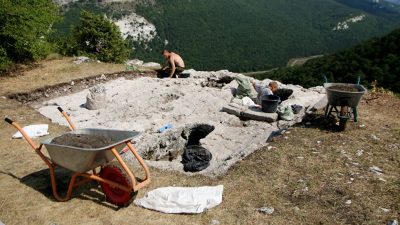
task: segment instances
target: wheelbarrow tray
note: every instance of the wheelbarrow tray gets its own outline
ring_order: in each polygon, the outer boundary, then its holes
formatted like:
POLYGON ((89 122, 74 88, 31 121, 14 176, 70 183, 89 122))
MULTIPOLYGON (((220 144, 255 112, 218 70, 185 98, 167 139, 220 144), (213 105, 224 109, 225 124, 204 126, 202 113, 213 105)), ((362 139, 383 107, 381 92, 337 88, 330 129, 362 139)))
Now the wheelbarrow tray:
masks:
POLYGON ((80 129, 68 132, 68 133, 75 134, 96 135, 111 139, 113 143, 110 145, 99 148, 82 148, 71 146, 51 143, 55 137, 43 141, 42 143, 46 148, 52 162, 69 170, 83 173, 105 164, 113 160, 115 156, 113 154, 110 150, 114 147, 119 151, 125 146, 122 144, 133 139, 140 132, 132 131, 87 128, 88 129, 80 129))
POLYGON ((362 97, 366 91, 365 87, 361 85, 357 84, 341 83, 324 83, 324 88, 325 86, 328 102, 328 104, 334 106, 346 106, 353 107, 353 108, 357 107, 362 97), (328 88, 334 86, 343 86, 351 88, 356 88, 358 91, 355 92, 338 90, 328 88))

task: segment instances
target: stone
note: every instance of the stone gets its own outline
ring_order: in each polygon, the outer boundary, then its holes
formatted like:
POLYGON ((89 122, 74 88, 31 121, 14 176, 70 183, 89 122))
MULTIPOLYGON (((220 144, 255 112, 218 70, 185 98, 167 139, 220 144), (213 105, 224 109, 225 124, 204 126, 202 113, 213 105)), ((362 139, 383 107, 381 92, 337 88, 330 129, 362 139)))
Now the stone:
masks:
POLYGON ((215 219, 212 219, 210 223, 212 225, 217 225, 221 223, 217 220, 215 219))
POLYGON ((273 122, 277 120, 278 118, 278 114, 276 113, 265 113, 260 110, 249 109, 249 108, 239 105, 235 103, 230 103, 229 105, 225 106, 221 109, 224 112, 235 115, 239 117, 255 120, 260 121, 273 122))
POLYGON ((270 215, 274 212, 274 208, 272 207, 260 207, 262 208, 258 208, 257 211, 260 212, 270 215))
POLYGON ((91 110, 95 110, 100 109, 105 107, 107 103, 106 94, 106 90, 104 86, 98 85, 94 87, 89 89, 89 92, 86 97, 86 103, 85 105, 87 109, 91 110))
POLYGON ((383 169, 382 171, 379 167, 375 166, 373 166, 369 168, 370 171, 377 175, 381 175, 383 173, 383 169))

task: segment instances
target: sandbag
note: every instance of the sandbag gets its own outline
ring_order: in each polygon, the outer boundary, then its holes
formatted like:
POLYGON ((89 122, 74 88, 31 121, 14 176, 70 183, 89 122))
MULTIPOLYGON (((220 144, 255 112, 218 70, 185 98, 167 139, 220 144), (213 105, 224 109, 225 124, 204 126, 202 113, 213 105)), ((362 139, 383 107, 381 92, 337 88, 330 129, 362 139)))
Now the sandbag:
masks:
POLYGON ((242 77, 237 77, 236 75, 235 80, 236 80, 238 84, 238 88, 236 90, 236 97, 241 98, 252 95, 251 94, 251 91, 252 85, 249 79, 250 78, 242 77))
POLYGON ((277 112, 279 116, 280 119, 288 121, 292 120, 294 118, 294 114, 292 110, 292 107, 290 106, 287 106, 283 107, 278 107, 277 112))
POLYGON ((86 97, 86 108, 90 110, 96 110, 105 107, 107 103, 106 95, 106 91, 105 87, 101 85, 97 85, 97 86, 90 88, 89 91, 88 95, 86 97))

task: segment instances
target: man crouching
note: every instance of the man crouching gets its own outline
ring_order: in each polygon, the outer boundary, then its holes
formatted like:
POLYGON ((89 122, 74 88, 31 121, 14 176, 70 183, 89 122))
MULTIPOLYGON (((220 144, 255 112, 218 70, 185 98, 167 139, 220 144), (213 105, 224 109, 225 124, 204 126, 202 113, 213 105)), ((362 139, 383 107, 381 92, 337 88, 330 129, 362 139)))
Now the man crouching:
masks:
POLYGON ((184 69, 185 65, 183 59, 177 54, 173 52, 167 51, 169 50, 164 49, 162 53, 162 54, 165 59, 166 60, 165 65, 159 72, 158 70, 159 77, 164 78, 168 77, 169 78, 177 78, 179 74, 183 72, 185 68, 184 69))

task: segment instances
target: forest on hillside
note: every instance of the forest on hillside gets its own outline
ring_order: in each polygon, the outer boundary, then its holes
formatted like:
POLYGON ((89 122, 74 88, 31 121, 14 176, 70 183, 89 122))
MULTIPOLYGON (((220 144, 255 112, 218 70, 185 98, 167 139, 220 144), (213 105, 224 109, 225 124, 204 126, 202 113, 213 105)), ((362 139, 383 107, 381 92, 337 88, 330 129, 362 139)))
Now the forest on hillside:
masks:
POLYGON ((278 80, 284 83, 289 83, 298 84, 306 87, 310 87, 320 85, 324 82, 324 76, 328 77, 328 82, 355 83, 359 76, 364 85, 369 86, 376 81, 376 86, 383 87, 400 94, 400 28, 383 37, 379 38, 375 38, 353 47, 333 54, 307 61, 304 65, 287 68, 281 68, 268 73, 257 75, 258 80, 268 78, 278 80))
POLYGON ((68 27, 77 22, 79 11, 83 9, 105 14, 110 18, 119 18, 133 11, 144 17, 156 26, 158 36, 149 43, 139 42, 130 42, 130 46, 134 49, 131 54, 131 58, 139 58, 146 61, 161 61, 160 52, 164 47, 181 54, 185 60, 187 66, 199 70, 214 70, 227 69, 234 72, 243 72, 264 70, 285 65, 289 59, 293 58, 331 53, 337 50, 352 46, 369 38, 385 34, 400 25, 400 8, 385 4, 376 4, 369 0, 307 0, 303 1, 281 0, 264 1, 260 0, 221 0, 217 1, 209 0, 199 1, 177 0, 173 1, 161 0, 154 0, 155 4, 117 3, 107 4, 98 4, 98 1, 89 0, 76 2, 67 6, 64 21, 58 25, 59 35, 65 35, 68 31, 68 27), (345 30, 333 30, 338 23, 362 15, 363 19, 354 23, 349 23, 349 28, 345 30))

